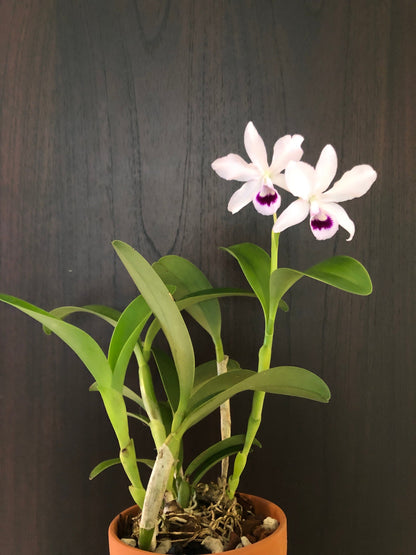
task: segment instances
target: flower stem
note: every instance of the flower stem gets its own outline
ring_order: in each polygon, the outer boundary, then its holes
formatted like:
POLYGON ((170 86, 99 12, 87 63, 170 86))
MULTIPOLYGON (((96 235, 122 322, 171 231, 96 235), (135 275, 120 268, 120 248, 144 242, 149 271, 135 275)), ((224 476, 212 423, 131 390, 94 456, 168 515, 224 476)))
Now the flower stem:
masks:
MULTIPOLYGON (((228 489, 229 498, 233 498, 238 487, 241 475, 246 465, 247 458, 261 423, 261 419, 265 396, 265 392, 257 391, 253 393, 252 407, 248 422, 244 446, 241 452, 237 453, 234 463, 233 473, 229 480, 228 489)), ((274 331, 274 327, 277 308, 273 314, 268 313, 265 323, 265 331, 263 343, 258 354, 258 373, 270 368, 274 331)), ((271 258, 270 275, 277 269, 278 259, 279 234, 271 232, 271 258)))

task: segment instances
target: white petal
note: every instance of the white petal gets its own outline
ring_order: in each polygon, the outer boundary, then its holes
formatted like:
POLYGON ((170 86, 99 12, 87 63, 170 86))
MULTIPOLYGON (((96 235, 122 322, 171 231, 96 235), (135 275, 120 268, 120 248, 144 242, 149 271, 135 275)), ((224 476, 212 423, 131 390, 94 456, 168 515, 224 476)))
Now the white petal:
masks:
POLYGON ((319 210, 318 213, 312 214, 311 212, 310 223, 310 227, 313 234, 317 240, 325 240, 333 237, 338 230, 339 226, 337 220, 321 210, 319 210))
POLYGON ((350 235, 347 240, 351 241, 355 233, 355 226, 353 221, 349 217, 344 209, 339 205, 335 203, 325 203, 321 205, 323 211, 327 213, 331 217, 338 222, 338 224, 346 230, 350 235))
POLYGON ((287 189, 295 196, 299 197, 307 201, 311 196, 313 194, 316 180, 314 168, 305 162, 295 162, 291 161, 288 165, 285 172, 286 184, 287 189))
POLYGON ((253 200, 253 204, 255 208, 260 214, 265 215, 271 215, 276 213, 280 206, 281 202, 281 197, 274 188, 267 185, 263 185, 260 191, 255 196, 253 200))
POLYGON ((222 178, 228 180, 232 180, 245 181, 252 180, 260 176, 259 172, 255 166, 246 162, 245 160, 238 155, 234 154, 230 154, 224 157, 216 159, 211 165, 212 169, 222 178))
POLYGON ((247 153, 252 161, 262 173, 268 168, 267 158, 267 154, 265 146, 263 141, 252 122, 249 122, 246 127, 244 135, 244 142, 247 153))
POLYGON ((273 227, 273 231, 276 233, 280 233, 286 229, 303 221, 307 216, 309 212, 309 203, 302 199, 298 199, 289 205, 280 215, 277 219, 273 227))
POLYGON ((338 182, 337 181, 330 190, 323 193, 322 198, 327 202, 340 202, 349 200, 360 197, 366 193, 377 178, 377 174, 371 166, 363 164, 354 167, 345 173, 338 182))
POLYGON ((273 180, 273 174, 280 174, 286 167, 290 161, 299 161, 303 155, 303 151, 301 145, 304 139, 301 135, 287 135, 277 140, 274 146, 273 153, 273 157, 271 165, 271 175, 273 180))
POLYGON ((245 206, 251 202, 259 191, 261 187, 261 182, 258 180, 252 181, 246 183, 235 192, 232 196, 228 204, 228 210, 234 214, 240 210, 245 206))
POLYGON ((316 177, 317 181, 316 185, 315 192, 319 193, 325 191, 329 186, 333 180, 335 176, 337 169, 337 156, 335 150, 332 146, 328 144, 323 149, 320 156, 315 169, 316 171, 316 177))
POLYGON ((274 174, 271 179, 272 183, 285 190, 289 190, 287 189, 286 180, 284 174, 278 173, 276 174, 274 174))

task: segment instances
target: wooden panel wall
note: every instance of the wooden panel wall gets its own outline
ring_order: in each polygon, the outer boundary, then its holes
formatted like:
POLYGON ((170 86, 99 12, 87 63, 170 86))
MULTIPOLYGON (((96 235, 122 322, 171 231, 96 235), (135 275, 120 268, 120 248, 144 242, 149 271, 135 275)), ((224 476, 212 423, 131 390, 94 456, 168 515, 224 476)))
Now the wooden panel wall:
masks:
MULTIPOLYGON (((240 488, 276 500, 288 512, 290 555, 411 555, 416 552, 416 467, 415 276, 416 4, 411 0, 165 0, 2 0, 0 6, 0 289, 49 309, 64 304, 106 303, 121 308, 136 292, 109 244, 114 237, 131 243, 152 261, 170 252, 187 256, 206 271, 214 285, 244 284, 235 263, 216 247, 248 240, 267 246, 270 223, 250 207, 231 217, 225 207, 236 185, 218 180, 209 167, 212 160, 231 151, 243 154, 243 129, 252 119, 270 148, 279 135, 298 132, 305 136, 305 160, 314 164, 323 145, 332 143, 340 155, 340 172, 364 162, 372 164, 380 174, 370 193, 346 207, 357 225, 356 237, 349 244, 343 231, 330 241, 315 242, 306 223, 285 233, 281 240, 281 264, 302 269, 333 254, 351 254, 367 264, 374 281, 374 295, 360 299, 311 283, 300 283, 289 297, 291 311, 280 319, 274 362, 305 366, 325 377, 334 395, 328 407, 296 399, 269 397, 260 438, 264 448, 252 456, 240 488)), ((0 307, 1 388, 0 393, 0 553, 19 555, 101 555, 106 552, 106 527, 113 514, 130 503, 124 476, 116 468, 89 484, 88 472, 99 461, 116 455, 116 446, 98 397, 88 391, 91 380, 79 361, 57 338, 44 336, 39 326, 6 306, 0 307)), ((253 302, 224 301, 225 349, 247 367, 254 365, 261 332, 261 314, 253 302)), ((215 418, 192 434, 191 451, 196 452, 217 439, 215 418)), ((235 431, 243 430, 250 397, 242 396, 233 401, 235 431)), ((137 426, 136 443, 144 457, 153 455, 145 430, 137 426)), ((105 343, 108 331, 86 318, 79 320, 105 343)), ((211 356, 207 339, 201 334, 199 361, 211 356)))

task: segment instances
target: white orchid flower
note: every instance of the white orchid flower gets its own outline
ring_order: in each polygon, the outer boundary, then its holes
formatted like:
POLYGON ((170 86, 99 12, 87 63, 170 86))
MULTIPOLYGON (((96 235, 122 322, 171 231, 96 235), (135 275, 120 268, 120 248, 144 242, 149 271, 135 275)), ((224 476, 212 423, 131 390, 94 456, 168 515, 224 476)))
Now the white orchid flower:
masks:
POLYGON ((244 135, 244 144, 251 163, 247 163, 240 155, 230 154, 214 161, 211 166, 219 176, 227 180, 234 180, 246 182, 232 196, 228 205, 228 210, 234 214, 253 201, 255 209, 263 215, 273 215, 280 206, 281 198, 274 186, 275 185, 285 188, 285 179, 282 172, 290 161, 299 161, 303 154, 301 147, 304 138, 299 135, 287 135, 279 139, 274 146, 272 162, 270 166, 268 164, 266 148, 253 123, 249 122, 246 127, 244 135))
POLYGON ((365 164, 356 166, 347 172, 335 183, 331 189, 327 190, 337 172, 337 155, 332 145, 326 145, 322 151, 315 168, 304 162, 289 162, 285 172, 287 190, 299 198, 288 206, 277 219, 272 230, 277 233, 301 222, 309 215, 311 231, 318 240, 331 238, 341 225, 350 235, 347 240, 349 241, 353 238, 355 231, 355 225, 346 212, 338 203, 360 197, 366 193, 377 178, 377 174, 371 166, 365 164))

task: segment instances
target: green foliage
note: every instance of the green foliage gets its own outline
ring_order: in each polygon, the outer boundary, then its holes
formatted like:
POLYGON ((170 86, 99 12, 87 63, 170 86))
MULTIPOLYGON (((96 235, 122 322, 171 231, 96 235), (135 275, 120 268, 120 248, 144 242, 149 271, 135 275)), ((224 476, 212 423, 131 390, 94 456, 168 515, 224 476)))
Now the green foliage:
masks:
POLYGON ((178 411, 184 413, 192 389, 194 374, 194 355, 192 343, 187 329, 182 317, 171 295, 161 279, 148 262, 136 251, 128 245, 119 241, 114 241, 113 246, 117 253, 148 305, 159 322, 169 344, 178 374, 180 390, 180 397, 178 411))
POLYGON ((172 411, 175 412, 178 407, 180 395, 180 388, 178 378, 178 374, 172 357, 165 351, 159 348, 153 347, 152 352, 158 368, 167 398, 169 402, 172 411))
MULTIPOLYGON (((166 285, 171 285, 175 286, 175 300, 180 300, 187 296, 200 291, 212 289, 211 284, 199 268, 186 259, 178 256, 171 255, 160 258, 160 260, 153 264, 153 267, 166 285)), ((191 305, 186 308, 187 312, 210 334, 215 345, 221 341, 221 314, 218 300, 216 298, 191 305)))
POLYGON ((138 464, 146 464, 158 473, 157 462, 137 458, 133 440, 130 436, 129 419, 139 420, 149 427, 157 448, 163 447, 170 451, 175 462, 176 478, 166 476, 167 487, 185 504, 189 501, 193 488, 213 466, 226 457, 237 455, 234 473, 230 480, 234 489, 253 445, 260 445, 255 438, 257 430, 251 423, 260 421, 264 393, 295 396, 325 403, 330 399, 329 389, 323 380, 308 370, 292 366, 270 367, 274 326, 277 309, 289 310, 282 297, 301 278, 308 277, 348 292, 366 296, 373 290, 370 278, 364 267, 352 257, 335 256, 302 272, 286 268, 276 268, 278 239, 272 236, 273 259, 261 248, 248 242, 224 249, 237 260, 252 290, 229 288, 212 288, 204 274, 190 262, 178 256, 165 256, 152 266, 137 252, 128 245, 119 241, 113 243, 115 250, 141 293, 121 312, 101 305, 65 306, 49 312, 15 297, 0 294, 0 301, 13 306, 42 324, 45 332, 57 334, 79 356, 95 380, 89 390, 99 392, 120 447, 119 457, 103 461, 92 470, 90 480, 109 467, 121 464, 130 480, 130 493, 142 508, 146 492, 141 482, 138 464), (217 356, 222 353, 220 298, 229 296, 257 297, 264 312, 266 325, 264 342, 259 351, 259 372, 243 369, 236 361, 229 359, 226 373, 218 374, 217 360, 212 360, 195 367, 193 345, 181 313, 184 309, 212 336, 217 356), (183 436, 188 429, 217 409, 230 398, 243 391, 254 391, 252 415, 247 434, 227 438, 208 448, 192 461, 183 474, 183 436), (67 318, 76 313, 93 314, 114 327, 107 356, 93 338, 81 329, 67 322, 67 318), (125 385, 126 370, 134 351, 139 367, 140 395, 125 385), (151 354, 155 362, 166 394, 166 401, 158 400, 153 387, 153 377, 149 364, 151 354), (160 329, 169 343, 169 353, 151 344, 160 329), (136 404, 139 410, 127 410, 126 401, 136 404))
POLYGON ((237 369, 215 377, 207 382, 191 397, 188 411, 181 427, 181 431, 187 430, 215 410, 223 403, 234 395, 247 390, 258 391, 299 397, 326 403, 330 398, 330 391, 324 381, 312 372, 302 368, 291 366, 281 366, 283 367, 271 368, 259 373, 249 370, 237 369))
POLYGON ((0 301, 12 306, 31 317, 40 323, 63 340, 79 357, 90 372, 98 384, 110 385, 112 376, 112 373, 106 357, 100 347, 87 333, 80 329, 51 315, 42 309, 23 300, 8 295, 0 294, 0 301))
POLYGON ((110 343, 108 355, 109 363, 113 371, 113 386, 120 391, 123 385, 127 366, 144 326, 151 315, 151 311, 141 295, 131 302, 121 315, 115 327, 110 343))
POLYGON ((242 243, 227 248, 223 248, 226 252, 230 253, 238 262, 249 284, 252 288, 262 306, 266 319, 268 318, 269 312, 269 279, 271 263, 270 257, 263 249, 256 245, 251 243, 242 243))
MULTIPOLYGON (((234 455, 240 451, 244 445, 245 439, 245 435, 236 435, 221 441, 211 446, 199 455, 190 463, 185 471, 185 477, 191 480, 192 486, 196 486, 207 472, 215 465, 225 458, 234 455)), ((261 444, 255 439, 254 445, 261 447, 261 444)))
MULTIPOLYGON (((122 464, 120 458, 113 458, 101 462, 94 467, 89 476, 89 480, 92 480, 100 474, 105 470, 114 466, 122 464)), ((136 462, 143 464, 152 469, 154 465, 154 460, 148 459, 136 459, 136 462)))
POLYGON ((345 256, 335 256, 318 264, 303 272, 287 268, 280 268, 275 270, 272 274, 270 280, 270 296, 275 305, 287 291, 300 279, 305 276, 322 282, 347 292, 359 295, 369 295, 372 291, 372 285, 371 280, 367 271, 361 263, 351 257, 345 256))

